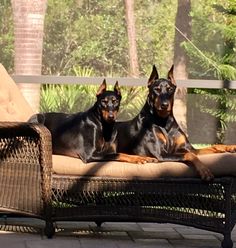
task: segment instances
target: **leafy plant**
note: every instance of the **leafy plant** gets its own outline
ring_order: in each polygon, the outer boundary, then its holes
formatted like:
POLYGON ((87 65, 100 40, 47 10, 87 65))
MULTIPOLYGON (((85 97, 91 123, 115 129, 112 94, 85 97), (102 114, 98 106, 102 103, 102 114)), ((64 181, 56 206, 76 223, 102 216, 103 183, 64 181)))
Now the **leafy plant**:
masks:
MULTIPOLYGON (((201 10, 200 7, 200 3, 192 14, 193 18, 193 29, 198 29, 200 32, 194 32, 193 42, 189 41, 183 44, 183 45, 191 59, 191 71, 192 77, 199 78, 215 78, 223 80, 226 86, 230 84, 230 80, 236 79, 236 61, 235 57, 236 45, 236 16, 234 11, 236 6, 232 0, 228 2, 224 1, 219 5, 213 5, 211 0, 207 0, 207 4, 205 2, 201 10), (200 70, 204 73, 199 74, 200 70)), ((236 102, 235 98, 236 92, 235 90, 225 89, 211 90, 213 89, 194 89, 192 93, 204 95, 205 101, 196 104, 202 112, 207 113, 215 117, 218 121, 217 126, 218 126, 217 137, 219 143, 224 143, 225 132, 229 123, 236 121, 236 102), (216 103, 217 108, 212 108, 206 105, 206 101, 209 104, 209 100, 216 103)))
MULTIPOLYGON (((97 86, 89 85, 68 84, 60 85, 56 85, 50 84, 52 85, 44 85, 41 90, 41 100, 40 107, 41 112, 64 112, 71 113, 76 112, 83 111, 88 108, 93 104, 96 94, 97 86)), ((91 77, 94 71, 90 68, 82 68, 79 66, 73 66, 73 72, 76 76, 87 77, 91 77)))
POLYGON ((122 97, 122 99, 119 113, 118 118, 121 120, 125 120, 133 118, 134 116, 138 114, 144 104, 145 100, 146 100, 147 90, 146 92, 145 87, 123 87, 125 86, 121 87, 122 97))
POLYGON ((13 36, 13 22, 12 11, 10 1, 4 0, 0 2, 0 14, 1 18, 0 25, 0 60, 1 62, 7 70, 8 72, 12 72, 13 68, 13 45, 14 41, 13 36))

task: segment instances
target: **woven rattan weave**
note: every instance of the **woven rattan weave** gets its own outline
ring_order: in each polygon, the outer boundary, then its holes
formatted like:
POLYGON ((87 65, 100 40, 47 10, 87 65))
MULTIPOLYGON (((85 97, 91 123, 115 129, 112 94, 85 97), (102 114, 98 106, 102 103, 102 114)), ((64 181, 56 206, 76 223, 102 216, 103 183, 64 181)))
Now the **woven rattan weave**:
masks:
POLYGON ((51 139, 49 131, 45 127, 24 123, 0 122, 0 211, 3 212, 14 213, 20 215, 36 217, 43 219, 47 222, 47 226, 50 226, 51 202, 51 178, 52 168, 51 139))
POLYGON ((222 247, 232 247, 231 235, 231 231, 235 224, 236 210, 236 180, 232 177, 216 178, 213 182, 205 183, 200 180, 195 178, 183 179, 158 179, 153 181, 147 180, 129 180, 98 178, 93 178, 65 176, 64 177, 53 175, 52 187, 53 191, 53 220, 71 220, 94 221, 99 225, 103 222, 108 221, 128 221, 143 222, 174 223, 187 225, 224 234, 224 239, 222 243, 222 247))

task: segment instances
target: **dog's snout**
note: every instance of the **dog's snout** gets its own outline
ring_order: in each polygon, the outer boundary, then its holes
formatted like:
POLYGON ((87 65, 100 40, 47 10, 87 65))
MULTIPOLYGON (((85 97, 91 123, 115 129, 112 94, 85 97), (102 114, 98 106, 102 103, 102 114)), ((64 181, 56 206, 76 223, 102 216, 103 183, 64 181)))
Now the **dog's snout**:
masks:
POLYGON ((114 118, 114 114, 113 113, 109 113, 108 117, 110 118, 114 118))
POLYGON ((114 119, 115 117, 115 116, 113 112, 114 111, 109 111, 108 114, 108 118, 110 119, 114 119))
POLYGON ((169 102, 163 102, 161 105, 162 110, 163 109, 167 109, 169 104, 167 103, 169 102))

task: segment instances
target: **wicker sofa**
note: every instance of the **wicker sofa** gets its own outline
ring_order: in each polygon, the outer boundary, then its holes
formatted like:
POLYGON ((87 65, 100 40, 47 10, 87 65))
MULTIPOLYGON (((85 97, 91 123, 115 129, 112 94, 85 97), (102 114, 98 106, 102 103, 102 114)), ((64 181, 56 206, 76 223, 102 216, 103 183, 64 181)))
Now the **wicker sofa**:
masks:
POLYGON ((51 139, 49 131, 40 125, 26 123, 27 119, 33 113, 2 65, 0 65, 0 99, 1 103, 0 110, 2 114, 0 118, 0 201, 1 212, 21 214, 23 216, 33 216, 45 220, 45 233, 48 237, 52 237, 54 233, 54 221, 93 221, 100 225, 106 221, 126 221, 143 222, 174 223, 192 226, 199 228, 216 232, 223 234, 222 247, 232 247, 231 232, 236 220, 236 160, 236 154, 226 154, 206 155, 199 157, 213 172, 216 177, 213 181, 207 183, 200 180, 193 169, 182 163, 173 162, 141 165, 116 162, 102 162, 83 164, 81 160, 64 156, 52 155, 51 148, 51 139))

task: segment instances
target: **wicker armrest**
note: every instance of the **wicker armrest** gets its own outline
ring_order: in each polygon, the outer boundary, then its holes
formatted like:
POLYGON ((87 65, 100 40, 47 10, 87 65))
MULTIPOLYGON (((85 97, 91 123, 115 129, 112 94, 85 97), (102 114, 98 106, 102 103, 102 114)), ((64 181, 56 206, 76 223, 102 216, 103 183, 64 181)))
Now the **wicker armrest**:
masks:
POLYGON ((51 204, 51 184, 52 162, 51 137, 50 132, 44 127, 39 125, 26 123, 0 122, 0 210, 3 211, 10 212, 38 217, 46 220, 49 212, 48 210, 51 204))

